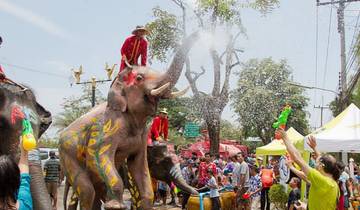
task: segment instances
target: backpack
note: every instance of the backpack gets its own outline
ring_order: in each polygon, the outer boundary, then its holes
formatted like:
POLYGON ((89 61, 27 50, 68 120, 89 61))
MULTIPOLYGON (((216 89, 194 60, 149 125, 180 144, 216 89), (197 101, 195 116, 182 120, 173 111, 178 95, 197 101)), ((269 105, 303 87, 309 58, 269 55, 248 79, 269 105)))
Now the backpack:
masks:
POLYGON ((272 169, 262 169, 262 170, 261 174, 262 173, 261 177, 262 187, 267 188, 271 187, 273 184, 273 173, 272 169))

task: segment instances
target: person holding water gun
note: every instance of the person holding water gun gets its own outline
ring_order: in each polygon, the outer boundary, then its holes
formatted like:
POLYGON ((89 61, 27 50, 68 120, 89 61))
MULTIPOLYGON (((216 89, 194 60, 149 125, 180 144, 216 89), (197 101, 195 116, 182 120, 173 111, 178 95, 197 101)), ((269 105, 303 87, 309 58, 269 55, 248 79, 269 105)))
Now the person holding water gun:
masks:
MULTIPOLYGON (((274 129, 278 129, 280 128, 285 130, 286 125, 288 120, 288 118, 292 110, 291 106, 288 104, 284 107, 277 120, 272 126, 274 129)), ((280 140, 281 138, 281 136, 277 133, 275 131, 275 135, 274 139, 280 140)))
POLYGON ((0 168, 2 169, 0 172, 0 184, 1 188, 0 197, 0 209, 11 209, 32 210, 33 208, 32 199, 30 189, 30 182, 31 178, 29 174, 28 151, 34 149, 36 146, 36 142, 34 137, 32 128, 29 120, 23 119, 22 123, 23 127, 22 135, 20 137, 20 142, 19 146, 20 150, 20 159, 17 165, 13 157, 9 155, 0 155, 0 168))

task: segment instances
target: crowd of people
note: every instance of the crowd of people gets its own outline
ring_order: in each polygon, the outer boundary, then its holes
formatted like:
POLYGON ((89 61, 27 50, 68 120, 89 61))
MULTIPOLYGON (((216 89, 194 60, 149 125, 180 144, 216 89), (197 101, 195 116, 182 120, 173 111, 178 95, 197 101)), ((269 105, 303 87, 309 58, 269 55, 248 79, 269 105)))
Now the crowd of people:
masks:
MULTIPOLYGON (((195 153, 189 158, 183 158, 181 165, 182 174, 188 184, 199 190, 199 192, 210 191, 209 196, 212 203, 212 209, 220 209, 220 191, 226 189, 232 189, 236 193, 235 208, 239 210, 267 210, 272 209, 272 204, 269 198, 269 191, 274 184, 279 184, 283 185, 288 196, 287 209, 310 209, 323 210, 336 209, 341 210, 350 208, 350 201, 354 200, 356 195, 359 191, 360 172, 351 157, 350 164, 353 169, 354 177, 350 175, 349 168, 329 154, 320 154, 316 147, 316 141, 314 137, 309 136, 307 143, 313 150, 309 163, 302 158, 300 153, 289 140, 286 133, 282 130, 278 130, 287 149, 287 156, 272 156, 266 165, 263 158, 254 154, 250 154, 246 155, 241 152, 233 156, 224 158, 217 155, 211 155, 207 153, 203 156, 199 156, 195 153), (283 160, 290 174, 286 182, 282 183, 281 178, 283 172, 281 166, 283 160), (305 193, 305 197, 306 202, 301 202, 301 180, 307 183, 307 189, 305 193)), ((166 196, 172 193, 172 205, 175 201, 175 197, 173 192, 174 187, 169 187, 164 183, 159 182, 159 193, 155 192, 159 201, 161 198, 166 205, 166 196)), ((184 192, 178 192, 179 204, 185 210, 190 196, 190 195, 184 192)))

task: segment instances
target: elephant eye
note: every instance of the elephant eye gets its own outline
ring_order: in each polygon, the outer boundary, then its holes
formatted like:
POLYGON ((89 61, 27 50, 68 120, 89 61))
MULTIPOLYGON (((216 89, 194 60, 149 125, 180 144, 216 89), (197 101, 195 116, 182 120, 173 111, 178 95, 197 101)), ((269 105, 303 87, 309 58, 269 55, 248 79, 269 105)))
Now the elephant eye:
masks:
POLYGON ((139 81, 143 80, 143 76, 141 75, 137 75, 136 80, 139 81))

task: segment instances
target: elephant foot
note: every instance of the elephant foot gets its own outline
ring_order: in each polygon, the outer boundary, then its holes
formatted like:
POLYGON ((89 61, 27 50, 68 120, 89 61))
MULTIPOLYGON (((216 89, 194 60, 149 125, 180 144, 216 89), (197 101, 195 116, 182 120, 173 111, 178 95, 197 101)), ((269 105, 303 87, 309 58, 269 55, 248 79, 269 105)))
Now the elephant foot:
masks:
POLYGON ((125 204, 116 200, 112 199, 114 200, 107 201, 104 205, 104 209, 107 210, 126 210, 127 208, 125 204))

